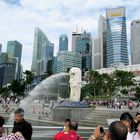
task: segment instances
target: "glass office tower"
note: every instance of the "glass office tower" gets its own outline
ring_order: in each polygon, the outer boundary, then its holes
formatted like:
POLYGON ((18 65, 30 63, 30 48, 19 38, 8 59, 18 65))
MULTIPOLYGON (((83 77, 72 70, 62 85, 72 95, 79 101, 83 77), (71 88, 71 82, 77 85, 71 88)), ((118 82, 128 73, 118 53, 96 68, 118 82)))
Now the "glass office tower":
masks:
POLYGON ((66 34, 62 34, 59 38, 59 53, 61 51, 65 51, 63 50, 68 51, 68 38, 66 34))
POLYGON ((120 7, 120 8, 107 9, 106 11, 107 25, 107 67, 110 67, 114 65, 119 65, 121 64, 128 65, 128 58, 127 41, 126 26, 126 22, 125 9, 124 7, 120 7))
POLYGON ((9 59, 8 61, 11 63, 15 63, 16 62, 17 70, 16 77, 16 79, 20 79, 21 77, 20 78, 21 74, 21 62, 22 48, 22 44, 21 44, 17 41, 8 41, 7 46, 8 59, 9 59), (16 59, 16 61, 14 60, 16 59), (9 61, 10 59, 11 61, 9 61))
POLYGON ((48 59, 51 60, 49 59, 53 59, 54 44, 49 41, 49 40, 42 30, 38 28, 35 28, 34 41, 33 53, 32 60, 32 65, 31 70, 33 73, 34 71, 36 75, 39 75, 44 73, 47 72, 47 63, 48 59), (41 61, 42 64, 39 67, 38 63, 40 64, 41 61))
POLYGON ((84 75, 84 72, 90 70, 92 67, 92 38, 90 33, 86 33, 86 31, 84 31, 84 33, 80 35, 80 36, 76 38, 76 41, 75 52, 80 53, 82 56, 82 72, 84 75))

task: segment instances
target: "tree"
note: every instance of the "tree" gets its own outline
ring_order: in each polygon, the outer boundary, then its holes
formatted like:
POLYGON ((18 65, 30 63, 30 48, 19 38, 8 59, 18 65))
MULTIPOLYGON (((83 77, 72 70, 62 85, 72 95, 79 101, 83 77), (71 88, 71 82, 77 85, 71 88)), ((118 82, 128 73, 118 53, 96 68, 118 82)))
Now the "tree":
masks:
POLYGON ((14 80, 11 84, 11 89, 13 93, 13 94, 21 96, 24 96, 25 86, 26 85, 25 82, 21 81, 23 82, 16 80, 14 80))
POLYGON ((103 96, 101 95, 112 96, 118 91, 121 91, 121 93, 126 95, 131 89, 134 84, 134 74, 130 72, 118 70, 117 70, 110 74, 106 74, 106 73, 101 74, 96 71, 89 71, 86 76, 85 78, 87 82, 87 84, 82 88, 82 92, 83 96, 88 96, 92 95, 93 96, 98 95, 103 96))
POLYGON ((129 91, 129 89, 130 91, 133 85, 134 87, 134 79, 133 78, 135 77, 133 73, 131 72, 119 70, 117 70, 113 73, 116 86, 116 88, 118 91, 122 91, 122 93, 126 95, 129 91))
POLYGON ((10 96, 11 87, 9 86, 5 86, 7 87, 0 88, 0 94, 2 97, 6 97, 10 96))
POLYGON ((82 94, 85 94, 85 96, 88 92, 88 94, 93 96, 100 95, 100 89, 101 79, 101 75, 96 71, 91 71, 93 70, 89 71, 89 73, 87 73, 87 78, 86 76, 87 83, 82 89, 82 94))
POLYGON ((35 76, 34 73, 33 73, 30 71, 26 70, 24 73, 26 76, 26 84, 31 84, 34 79, 35 76))
POLYGON ((108 95, 106 96, 110 95, 108 96, 113 96, 116 89, 116 84, 115 86, 114 78, 112 74, 107 74, 103 73, 102 75, 101 73, 101 84, 100 82, 101 95, 108 95))

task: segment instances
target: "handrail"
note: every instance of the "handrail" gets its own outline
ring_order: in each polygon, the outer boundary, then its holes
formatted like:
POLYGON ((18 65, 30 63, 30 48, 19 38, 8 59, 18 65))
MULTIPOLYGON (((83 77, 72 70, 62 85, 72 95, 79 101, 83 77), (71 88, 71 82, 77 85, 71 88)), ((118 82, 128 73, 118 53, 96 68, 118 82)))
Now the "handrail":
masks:
MULTIPOLYGON (((33 140, 35 139, 42 140, 45 138, 49 140, 51 140, 54 135, 62 130, 62 127, 64 126, 32 126, 33 130, 33 137, 32 135, 33 140)), ((80 134, 80 136, 84 139, 82 140, 87 140, 90 136, 91 134, 92 136, 93 130, 96 128, 94 127, 87 127, 79 126, 78 129, 78 134, 80 134)), ((6 125, 2 126, 5 128, 5 134, 8 134, 6 135, 10 134, 13 127, 13 125, 6 125)), ((105 130, 108 128, 104 128, 105 130)))
MULTIPOLYGON (((33 129, 60 129, 64 126, 32 126, 33 129)), ((78 129, 83 130, 93 130, 97 127, 87 127, 79 126, 78 129)), ((13 128, 13 125, 5 125, 2 127, 7 128, 13 128)), ((103 129, 109 129, 107 127, 103 129)))

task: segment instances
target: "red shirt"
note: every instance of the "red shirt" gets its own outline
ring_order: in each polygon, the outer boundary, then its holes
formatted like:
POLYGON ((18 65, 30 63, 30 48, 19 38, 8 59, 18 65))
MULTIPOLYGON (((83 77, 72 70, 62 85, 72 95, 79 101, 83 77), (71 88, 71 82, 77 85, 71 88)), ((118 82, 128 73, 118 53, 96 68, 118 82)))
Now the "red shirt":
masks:
POLYGON ((56 134, 53 138, 53 140, 82 140, 82 139, 75 131, 71 130, 69 132, 65 132, 63 131, 56 134))

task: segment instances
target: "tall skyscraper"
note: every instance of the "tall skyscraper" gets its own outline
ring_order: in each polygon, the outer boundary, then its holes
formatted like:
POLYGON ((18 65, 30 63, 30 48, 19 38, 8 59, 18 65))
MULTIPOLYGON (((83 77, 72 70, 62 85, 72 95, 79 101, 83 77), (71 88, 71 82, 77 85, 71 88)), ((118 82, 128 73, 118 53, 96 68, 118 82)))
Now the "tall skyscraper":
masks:
POLYGON ((53 73, 56 73, 57 71, 57 57, 53 57, 52 63, 52 67, 53 73))
POLYGON ((97 69, 101 69, 101 57, 100 46, 99 42, 100 44, 100 41, 98 37, 94 37, 93 39, 93 43, 92 54, 92 69, 95 70, 97 69))
POLYGON ((62 34, 59 38, 59 52, 64 50, 68 51, 68 38, 66 34, 62 34))
POLYGON ((107 9, 106 11, 107 25, 107 37, 107 67, 109 67, 115 65, 123 64, 128 65, 128 58, 127 41, 126 26, 126 22, 125 9, 124 7, 120 7, 120 8, 107 9))
POLYGON ((75 52, 76 50, 76 41, 77 37, 78 37, 83 33, 76 32, 72 32, 72 51, 75 52))
POLYGON ((47 73, 47 72, 52 70, 52 65, 47 64, 51 61, 52 61, 53 57, 54 48, 54 44, 49 41, 47 37, 46 40, 46 44, 43 46, 42 51, 42 57, 41 58, 42 64, 41 68, 42 67, 40 75, 41 74, 47 73))
POLYGON ((43 45, 45 41, 46 36, 45 35, 43 32, 43 30, 42 32, 39 28, 35 28, 34 39, 33 53, 32 58, 32 67, 31 68, 32 72, 36 72, 36 65, 37 61, 40 61, 41 60, 41 56, 43 45))
POLYGON ((0 44, 0 54, 2 51, 2 44, 0 44))
POLYGON ((41 29, 37 28, 35 28, 34 43, 33 53, 32 60, 32 65, 31 69, 33 73, 34 72, 38 75, 42 74, 47 72, 47 66, 48 58, 50 61, 51 57, 53 59, 54 44, 50 42, 46 36, 41 29), (40 68, 38 67, 39 65, 40 67, 40 68), (43 65, 40 65, 41 64, 43 65))
POLYGON ((8 54, 3 52, 4 53, 0 53, 0 64, 3 64, 8 62, 8 54))
POLYGON ((22 44, 21 44, 17 41, 8 41, 7 46, 8 59, 10 62, 8 63, 16 63, 17 67, 17 70, 16 79, 20 79, 21 77, 20 78, 21 74, 21 62, 22 48, 22 44))
POLYGON ((63 72, 67 72, 70 68, 75 67, 81 68, 81 61, 82 59, 81 54, 74 52, 64 51, 60 51, 62 52, 58 52, 57 57, 57 73, 63 72))
POLYGON ((130 40, 131 44, 131 64, 140 64, 140 20, 133 20, 131 23, 131 42, 130 40))
POLYGON ((0 64, 0 87, 4 86, 5 84, 5 86, 10 83, 14 80, 15 80, 15 74, 16 64, 12 63, 3 63, 5 64, 0 64))
POLYGON ((99 63, 99 67, 97 68, 101 69, 99 68, 103 68, 107 67, 107 51, 106 36, 106 18, 104 16, 100 15, 98 22, 98 29, 99 43, 99 59, 101 59, 97 61, 99 61, 98 65, 99 63))
POLYGON ((75 51, 76 52, 80 53, 82 56, 82 72, 84 75, 84 72, 90 70, 92 67, 92 38, 90 33, 86 33, 86 31, 84 31, 84 33, 80 35, 80 36, 76 38, 76 42, 75 51))

